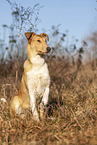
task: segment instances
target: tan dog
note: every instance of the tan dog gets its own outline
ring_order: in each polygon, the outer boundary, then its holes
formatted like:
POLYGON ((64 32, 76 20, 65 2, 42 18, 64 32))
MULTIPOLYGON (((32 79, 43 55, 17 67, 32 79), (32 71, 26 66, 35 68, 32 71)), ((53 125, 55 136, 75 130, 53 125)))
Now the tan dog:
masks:
POLYGON ((40 106, 40 117, 44 116, 43 115, 44 106, 46 105, 48 101, 49 91, 50 78, 48 69, 47 65, 44 60, 41 56, 43 54, 49 53, 51 49, 48 45, 47 42, 49 39, 48 35, 44 33, 42 33, 39 35, 37 35, 33 32, 27 32, 29 33, 25 33, 25 35, 28 41, 27 48, 27 52, 28 58, 24 63, 24 71, 21 82, 20 88, 17 96, 14 96, 11 103, 10 112, 13 117, 16 113, 17 114, 21 115, 22 111, 22 108, 31 108, 33 115, 33 117, 37 120, 39 120, 39 116, 36 105, 36 101, 38 98, 38 97, 42 96, 40 106))

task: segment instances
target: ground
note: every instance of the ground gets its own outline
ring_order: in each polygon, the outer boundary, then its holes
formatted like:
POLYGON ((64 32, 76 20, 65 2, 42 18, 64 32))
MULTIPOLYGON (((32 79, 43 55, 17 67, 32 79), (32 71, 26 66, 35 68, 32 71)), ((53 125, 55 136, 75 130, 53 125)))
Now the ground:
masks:
POLYGON ((31 113, 29 110, 25 110, 26 118, 23 119, 17 116, 13 119, 10 115, 10 102, 12 97, 18 93, 18 91, 23 70, 23 65, 17 62, 9 64, 1 64, 0 69, 0 98, 3 98, 7 100, 6 102, 0 101, 0 145, 36 145, 40 144, 51 145, 51 144, 56 145, 97 145, 97 69, 92 69, 91 63, 81 67, 80 70, 77 70, 77 67, 67 63, 62 59, 53 59, 49 61, 48 60, 48 64, 50 72, 51 80, 50 89, 49 102, 46 107, 47 113, 45 119, 38 122, 34 121, 31 113))

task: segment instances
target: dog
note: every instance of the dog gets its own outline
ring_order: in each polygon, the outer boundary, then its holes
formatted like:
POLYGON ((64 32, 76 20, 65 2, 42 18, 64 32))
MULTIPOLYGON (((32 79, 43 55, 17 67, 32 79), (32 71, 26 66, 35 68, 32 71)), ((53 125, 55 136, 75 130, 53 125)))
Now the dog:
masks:
POLYGON ((27 108, 31 108, 32 113, 35 120, 39 121, 41 117, 42 119, 44 115, 44 108, 45 106, 48 102, 49 92, 50 78, 47 64, 42 56, 44 54, 48 54, 51 50, 51 49, 47 43, 48 40, 49 42, 49 38, 47 34, 46 33, 42 33, 39 35, 38 35, 33 32, 26 32, 25 35, 28 41, 27 48, 27 54, 28 58, 24 63, 24 71, 21 82, 19 91, 17 96, 14 96, 11 102, 10 111, 11 116, 13 116, 16 114, 21 115, 22 113, 22 108, 26 109, 27 108), (41 100, 39 105, 40 107, 40 114, 39 116, 39 112, 37 109, 37 98, 38 100, 41 95, 41 100))

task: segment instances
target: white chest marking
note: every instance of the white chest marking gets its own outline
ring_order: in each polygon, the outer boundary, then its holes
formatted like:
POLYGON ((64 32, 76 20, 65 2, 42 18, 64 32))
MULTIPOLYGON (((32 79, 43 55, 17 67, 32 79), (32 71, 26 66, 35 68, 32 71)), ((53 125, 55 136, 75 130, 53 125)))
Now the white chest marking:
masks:
POLYGON ((33 65, 32 71, 31 69, 28 73, 27 71, 28 87, 28 88, 30 92, 29 96, 31 94, 35 95, 32 93, 35 92, 33 93, 37 92, 39 94, 43 94, 45 89, 46 89, 47 85, 48 87, 50 83, 50 78, 47 65, 44 61, 44 59, 37 56, 38 57, 36 57, 32 59, 33 65))

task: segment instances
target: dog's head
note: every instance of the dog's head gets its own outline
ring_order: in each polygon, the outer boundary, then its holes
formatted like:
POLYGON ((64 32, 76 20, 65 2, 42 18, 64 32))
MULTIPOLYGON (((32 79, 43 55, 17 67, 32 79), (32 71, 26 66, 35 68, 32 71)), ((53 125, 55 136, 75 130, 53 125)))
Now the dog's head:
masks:
POLYGON ((51 49, 47 43, 48 40, 49 42, 49 38, 47 34, 46 33, 42 33, 39 35, 38 35, 33 32, 28 32, 26 33, 25 34, 25 35, 28 41, 28 43, 31 47, 32 50, 38 54, 44 54, 49 53, 51 49))

